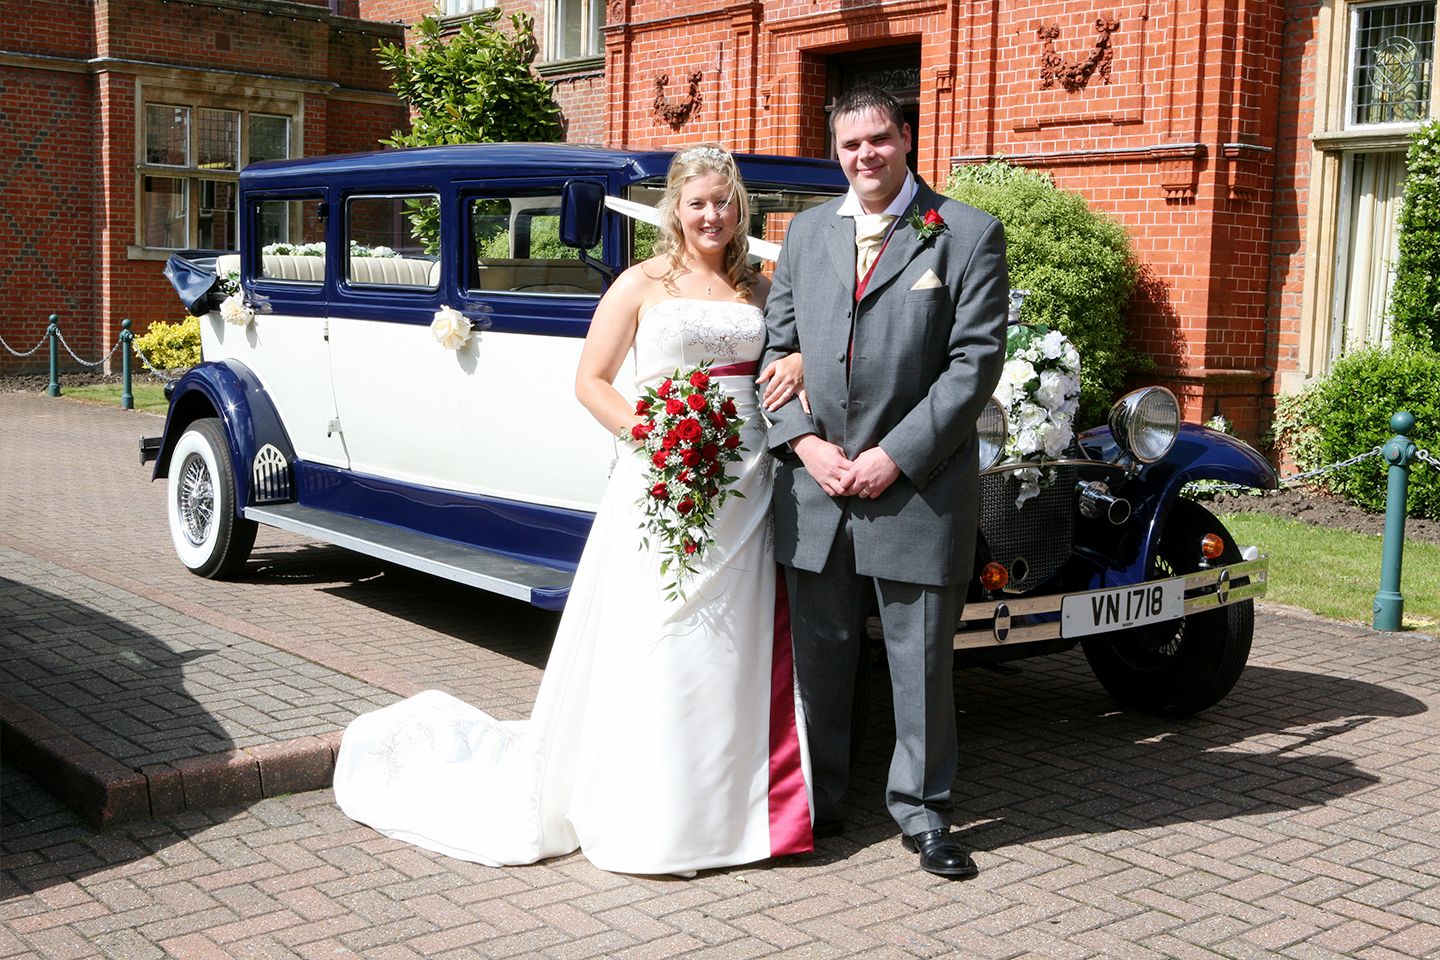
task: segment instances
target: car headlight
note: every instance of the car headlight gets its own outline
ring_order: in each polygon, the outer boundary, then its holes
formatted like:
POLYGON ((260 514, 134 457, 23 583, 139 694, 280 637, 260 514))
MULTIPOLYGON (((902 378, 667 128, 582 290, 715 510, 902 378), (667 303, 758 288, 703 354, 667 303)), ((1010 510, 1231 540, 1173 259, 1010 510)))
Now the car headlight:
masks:
POLYGON ((1004 449, 1007 436, 1007 418, 998 401, 992 397, 986 404, 977 420, 977 434, 979 438, 979 469, 984 470, 993 466, 999 461, 1004 449))
POLYGON ((1170 451, 1177 437, 1180 420, 1178 403, 1173 393, 1163 387, 1153 386, 1133 391, 1116 402, 1109 415, 1109 424, 1112 434, 1122 447, 1136 460, 1143 463, 1152 463, 1161 459, 1170 451))

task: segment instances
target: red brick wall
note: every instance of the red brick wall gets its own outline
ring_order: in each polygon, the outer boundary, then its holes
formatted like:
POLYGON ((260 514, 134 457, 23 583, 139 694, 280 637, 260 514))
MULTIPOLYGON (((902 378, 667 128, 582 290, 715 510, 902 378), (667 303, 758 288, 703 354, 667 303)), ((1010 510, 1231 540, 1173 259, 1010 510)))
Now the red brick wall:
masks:
POLYGON ((1146 278, 1132 310, 1136 342, 1156 358, 1162 381, 1175 388, 1192 420, 1223 412, 1251 439, 1260 435, 1282 338, 1297 324, 1304 143, 1310 113, 1302 103, 1313 51, 1306 44, 1319 2, 1231 0, 1200 4, 1122 0, 1102 10, 1069 0, 1015 0, 1005 3, 905 3, 857 7, 838 0, 788 0, 718 8, 695 0, 628 0, 622 28, 610 31, 607 69, 609 142, 650 147, 713 138, 750 150, 809 155, 821 153, 829 57, 905 43, 920 45, 919 169, 932 183, 943 184, 953 163, 1003 156, 1049 173, 1127 227, 1146 278), (702 69, 702 106, 678 131, 658 120, 652 105, 656 75, 679 76, 702 69), (1046 86, 1042 74, 1047 39, 1062 66, 1079 66, 1104 49, 1096 40, 1109 39, 1108 77, 1096 58, 1086 81, 1069 90, 1060 78, 1046 86), (1097 15, 1114 21, 1113 30, 1097 32, 1097 15))
MULTIPOLYGON (((190 79, 197 90, 216 87, 264 98, 271 90, 267 74, 281 79, 278 87, 293 95, 293 81, 334 81, 341 89, 331 98, 322 93, 305 93, 303 116, 304 155, 371 149, 404 120, 400 104, 386 101, 388 80, 370 51, 381 38, 400 39, 403 34, 394 26, 331 18, 327 0, 273 4, 270 15, 252 8, 167 3, 163 0, 55 0, 37 17, 31 4, 0 0, 0 48, 34 59, 0 69, 0 206, 0 292, 12 309, 0 317, 6 342, 25 350, 43 334, 48 313, 58 312, 67 340, 85 360, 101 357, 117 339, 122 317, 133 318, 137 335, 152 321, 176 319, 183 311, 155 259, 130 259, 136 239, 136 75, 92 64, 92 57, 111 57, 170 66, 233 70, 251 79, 184 71, 172 76, 190 79)), ((0 371, 44 369, 45 352, 21 361, 0 350, 0 371)))
MULTIPOLYGON (((88 323, 96 308, 92 279, 97 213, 91 120, 95 106, 94 79, 84 74, 0 67, 0 128, 7 132, 0 140, 0 290, 0 334, 14 350, 30 350, 46 332, 49 314, 57 313, 67 340, 86 360, 95 357, 95 342, 88 323)), ((0 370, 43 367, 48 353, 43 348, 28 361, 18 360, 0 349, 0 370)))

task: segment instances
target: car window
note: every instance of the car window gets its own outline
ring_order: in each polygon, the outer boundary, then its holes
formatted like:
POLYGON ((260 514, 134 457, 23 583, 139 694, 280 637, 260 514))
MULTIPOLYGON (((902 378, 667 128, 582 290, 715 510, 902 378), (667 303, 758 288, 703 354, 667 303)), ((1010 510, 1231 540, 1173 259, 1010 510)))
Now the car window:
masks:
MULTIPOLYGON (((602 275, 581 261, 576 251, 561 244, 559 238, 560 197, 556 195, 528 195, 524 196, 473 198, 469 204, 469 219, 473 252, 469 264, 468 287, 474 293, 520 293, 565 296, 601 294, 604 288, 602 275)), ((601 259, 602 244, 587 252, 596 259, 601 259)))
POLYGON ((259 273, 260 278, 318 285, 323 283, 325 267, 325 225, 321 215, 321 199, 269 199, 258 202, 256 214, 256 229, 261 245, 261 261, 259 273))
POLYGON ((437 195, 388 195, 384 196, 357 196, 347 199, 345 226, 348 248, 344 274, 349 284, 359 286, 412 287, 434 290, 438 287, 440 278, 440 203, 437 195))

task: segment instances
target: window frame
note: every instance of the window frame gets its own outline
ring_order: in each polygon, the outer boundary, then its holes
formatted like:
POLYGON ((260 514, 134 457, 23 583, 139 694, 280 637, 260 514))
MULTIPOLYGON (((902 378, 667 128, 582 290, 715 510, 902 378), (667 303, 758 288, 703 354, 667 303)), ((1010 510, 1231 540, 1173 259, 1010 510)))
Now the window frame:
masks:
POLYGON ((1428 118, 1437 116, 1437 86, 1435 72, 1440 45, 1440 3, 1427 3, 1423 0, 1367 0, 1367 2, 1348 2, 1344 16, 1344 93, 1341 105, 1341 121, 1338 125, 1339 129, 1361 133, 1373 131, 1378 134, 1399 130, 1411 131, 1428 118), (1367 12, 1386 7, 1423 7, 1428 5, 1431 10, 1431 23, 1430 86, 1428 104, 1425 116, 1419 119, 1369 123, 1358 122, 1354 119, 1356 107, 1356 85, 1358 70, 1358 43, 1361 17, 1367 12))
POLYGON ((188 249, 236 250, 240 241, 240 219, 244 214, 239 201, 239 172, 250 163, 252 116, 283 120, 286 125, 286 157, 277 159, 296 158, 301 147, 300 103, 274 100, 255 103, 238 98, 218 97, 194 91, 147 87, 137 92, 136 150, 133 242, 129 252, 132 259, 156 259, 166 257, 173 251, 188 249), (146 234, 146 182, 147 178, 161 178, 179 181, 185 210, 184 238, 178 247, 152 244, 146 234), (148 160, 149 112, 152 107, 187 110, 186 163, 182 165, 153 163, 148 160), (239 116, 239 127, 234 156, 236 167, 212 169, 200 165, 200 114, 202 110, 229 113, 239 116), (206 180, 230 184, 234 203, 227 246, 198 247, 202 225, 201 204, 206 180))
POLYGON ((433 200, 437 213, 437 225, 443 225, 444 207, 440 190, 419 188, 415 190, 387 191, 359 191, 345 194, 341 200, 343 216, 340 232, 345 254, 343 262, 337 265, 338 284, 342 289, 361 291, 384 291, 391 294, 403 295, 412 294, 429 298, 438 293, 442 285, 446 246, 442 229, 440 251, 434 258, 441 266, 434 284, 423 285, 362 281, 356 281, 351 277, 350 258, 352 207, 356 201, 377 200, 405 200, 429 198, 433 200))
POLYGON ((579 8, 578 15, 581 21, 580 40, 580 51, 560 55, 560 41, 563 36, 562 17, 567 0, 546 0, 545 60, 549 63, 565 63, 603 58, 605 50, 603 29, 605 25, 605 0, 572 0, 579 8))

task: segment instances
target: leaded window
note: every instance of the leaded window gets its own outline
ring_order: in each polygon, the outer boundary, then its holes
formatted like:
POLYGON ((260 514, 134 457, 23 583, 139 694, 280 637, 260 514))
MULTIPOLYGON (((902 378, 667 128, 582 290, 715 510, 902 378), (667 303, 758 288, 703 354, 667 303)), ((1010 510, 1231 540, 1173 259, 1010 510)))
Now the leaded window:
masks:
POLYGON ((1373 4, 1358 6, 1352 12, 1350 124, 1383 124, 1411 122, 1424 119, 1429 113, 1434 55, 1435 5, 1432 1, 1419 3, 1373 4))

